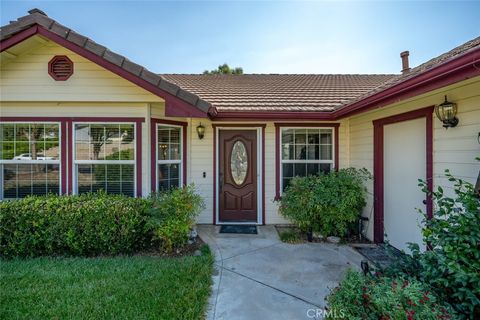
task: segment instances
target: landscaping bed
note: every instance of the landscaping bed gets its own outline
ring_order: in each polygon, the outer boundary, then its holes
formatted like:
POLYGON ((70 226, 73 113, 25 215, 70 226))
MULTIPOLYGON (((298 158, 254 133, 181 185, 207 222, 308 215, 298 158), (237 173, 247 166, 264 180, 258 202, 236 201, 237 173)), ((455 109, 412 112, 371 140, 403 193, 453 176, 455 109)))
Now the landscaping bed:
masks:
POLYGON ((4 260, 0 261, 0 282, 2 290, 0 296, 0 319, 113 319, 117 318, 128 319, 203 319, 206 312, 207 301, 210 293, 213 260, 207 246, 203 246, 201 256, 186 256, 178 258, 168 258, 156 256, 128 256, 89 258, 45 258, 4 260))
POLYGON ((213 259, 208 247, 196 235, 194 225, 196 217, 203 207, 203 199, 196 194, 193 185, 154 194, 147 199, 108 194, 101 192, 70 196, 50 195, 0 202, 0 319, 203 319, 206 313, 207 301, 210 293, 213 259))
MULTIPOLYGON (((317 234, 318 233, 313 233, 311 241, 309 241, 307 232, 303 231, 297 227, 293 226, 283 225, 276 225, 276 230, 279 235, 279 237, 282 242, 294 244, 299 243, 305 243, 309 242, 314 243, 330 242, 327 238, 317 234)), ((346 244, 371 244, 372 242, 365 238, 360 239, 359 235, 349 235, 342 238, 334 239, 340 241, 337 243, 346 244)))

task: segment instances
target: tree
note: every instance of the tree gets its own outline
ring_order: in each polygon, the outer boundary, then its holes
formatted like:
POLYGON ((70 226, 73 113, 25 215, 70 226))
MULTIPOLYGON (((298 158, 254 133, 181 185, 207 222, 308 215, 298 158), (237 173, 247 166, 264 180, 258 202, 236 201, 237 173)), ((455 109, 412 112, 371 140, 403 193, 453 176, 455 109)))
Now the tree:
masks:
POLYGON ((226 63, 222 64, 224 65, 219 65, 217 69, 209 71, 207 70, 204 71, 203 74, 234 74, 239 75, 243 74, 243 68, 240 67, 230 68, 228 64, 226 63))

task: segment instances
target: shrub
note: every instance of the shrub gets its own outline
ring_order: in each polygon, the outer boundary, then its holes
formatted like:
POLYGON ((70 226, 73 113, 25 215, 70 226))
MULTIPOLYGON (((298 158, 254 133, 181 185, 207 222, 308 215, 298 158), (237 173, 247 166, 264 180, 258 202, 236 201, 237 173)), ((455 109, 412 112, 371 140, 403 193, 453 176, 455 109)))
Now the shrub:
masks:
POLYGON ((289 243, 293 244, 303 242, 303 240, 298 232, 294 230, 288 230, 280 232, 279 237, 282 242, 289 243))
MULTIPOLYGON (((476 197, 473 185, 460 179, 453 177, 447 169, 446 176, 449 181, 453 183, 455 196, 451 197, 445 195, 441 187, 431 194, 435 204, 434 216, 430 219, 424 215, 425 226, 423 230, 424 240, 432 249, 422 253, 418 253, 418 247, 414 248, 422 266, 420 274, 421 279, 430 285, 460 313, 466 317, 479 318, 480 316, 480 200, 476 197)), ((421 181, 420 185, 425 193, 427 191, 426 182, 421 181)))
MULTIPOLYGON (((440 186, 431 194, 434 201, 434 211, 431 220, 422 210, 424 227, 422 231, 424 242, 429 244, 429 250, 421 253, 417 244, 409 244, 412 255, 405 255, 383 271, 387 274, 403 274, 417 279, 426 283, 445 301, 450 304, 460 318, 480 318, 480 201, 476 198, 473 185, 462 180, 454 177, 446 169, 446 176, 453 185, 454 197, 448 197, 440 186)), ((420 186, 424 192, 428 192, 426 181, 420 180, 420 186)))
POLYGON ((298 177, 293 179, 281 198, 279 210, 282 215, 290 220, 304 231, 316 231, 326 236, 345 236, 355 223, 359 217, 362 209, 366 203, 365 197, 366 193, 364 182, 372 177, 366 169, 348 168, 326 174, 321 174, 318 176, 298 177))
POLYGON ((166 252, 171 252, 176 248, 183 246, 188 240, 190 229, 195 222, 195 218, 204 207, 203 199, 195 193, 194 185, 190 185, 183 188, 176 188, 151 195, 152 208, 149 211, 152 218, 149 220, 149 227, 153 232, 153 241, 158 241, 162 249, 166 252))
POLYGON ((193 185, 152 195, 149 199, 136 198, 120 195, 112 195, 101 192, 71 196, 32 196, 20 200, 0 202, 0 256, 8 258, 15 257, 28 257, 50 255, 66 255, 83 256, 127 254, 136 252, 156 246, 168 253, 187 242, 190 229, 203 205, 203 199, 195 193, 193 185))
POLYGON ((78 255, 87 256, 103 254, 131 253, 143 248, 149 243, 146 228, 146 224, 149 218, 147 210, 148 202, 144 199, 138 199, 117 195, 108 195, 102 192, 74 196, 59 196, 53 195, 28 197, 20 200, 0 202, 0 255, 4 257, 54 255, 78 255))
POLYGON ((329 319, 396 319, 451 319, 451 314, 449 309, 441 304, 438 299, 429 289, 419 281, 398 277, 391 278, 387 277, 366 277, 355 271, 349 269, 345 278, 337 288, 333 289, 332 293, 327 298, 329 315, 329 319))

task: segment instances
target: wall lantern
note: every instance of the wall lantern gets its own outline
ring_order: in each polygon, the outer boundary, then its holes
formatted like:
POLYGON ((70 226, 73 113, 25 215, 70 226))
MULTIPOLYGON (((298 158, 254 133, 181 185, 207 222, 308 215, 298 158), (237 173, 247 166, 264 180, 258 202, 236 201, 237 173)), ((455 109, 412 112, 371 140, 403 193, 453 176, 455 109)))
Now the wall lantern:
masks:
POLYGON ((439 120, 443 122, 443 126, 447 129, 450 127, 455 127, 458 123, 459 121, 457 117, 456 119, 457 109, 457 105, 458 104, 447 101, 447 97, 445 94, 445 100, 444 102, 440 104, 435 106, 435 113, 439 120))
POLYGON ((204 138, 205 131, 205 127, 200 123, 196 128, 197 133, 200 140, 204 138))

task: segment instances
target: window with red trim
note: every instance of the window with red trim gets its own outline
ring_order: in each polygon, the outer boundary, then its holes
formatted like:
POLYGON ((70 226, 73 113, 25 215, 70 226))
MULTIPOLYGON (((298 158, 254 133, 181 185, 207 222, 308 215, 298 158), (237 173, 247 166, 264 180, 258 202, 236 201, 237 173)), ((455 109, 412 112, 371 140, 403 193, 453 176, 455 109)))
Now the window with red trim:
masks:
POLYGON ((60 157, 61 153, 60 134, 60 123, 34 122, 2 122, 0 125, 0 199, 14 199, 23 198, 30 195, 60 194, 60 180, 61 174, 60 157))
POLYGON ((296 127, 282 127, 280 131, 280 189, 282 193, 289 184, 292 178, 313 175, 317 175, 320 173, 327 173, 333 170, 334 166, 334 149, 333 128, 324 128, 310 127, 306 128, 296 127))
POLYGON ((157 125, 157 190, 165 190, 174 187, 180 187, 183 182, 182 174, 183 158, 183 134, 181 126, 158 124, 157 125))
POLYGON ((136 152, 135 148, 136 142, 136 131, 135 124, 131 123, 74 123, 74 153, 75 193, 79 194, 103 190, 111 194, 122 194, 131 196, 135 196, 135 192, 136 152))

